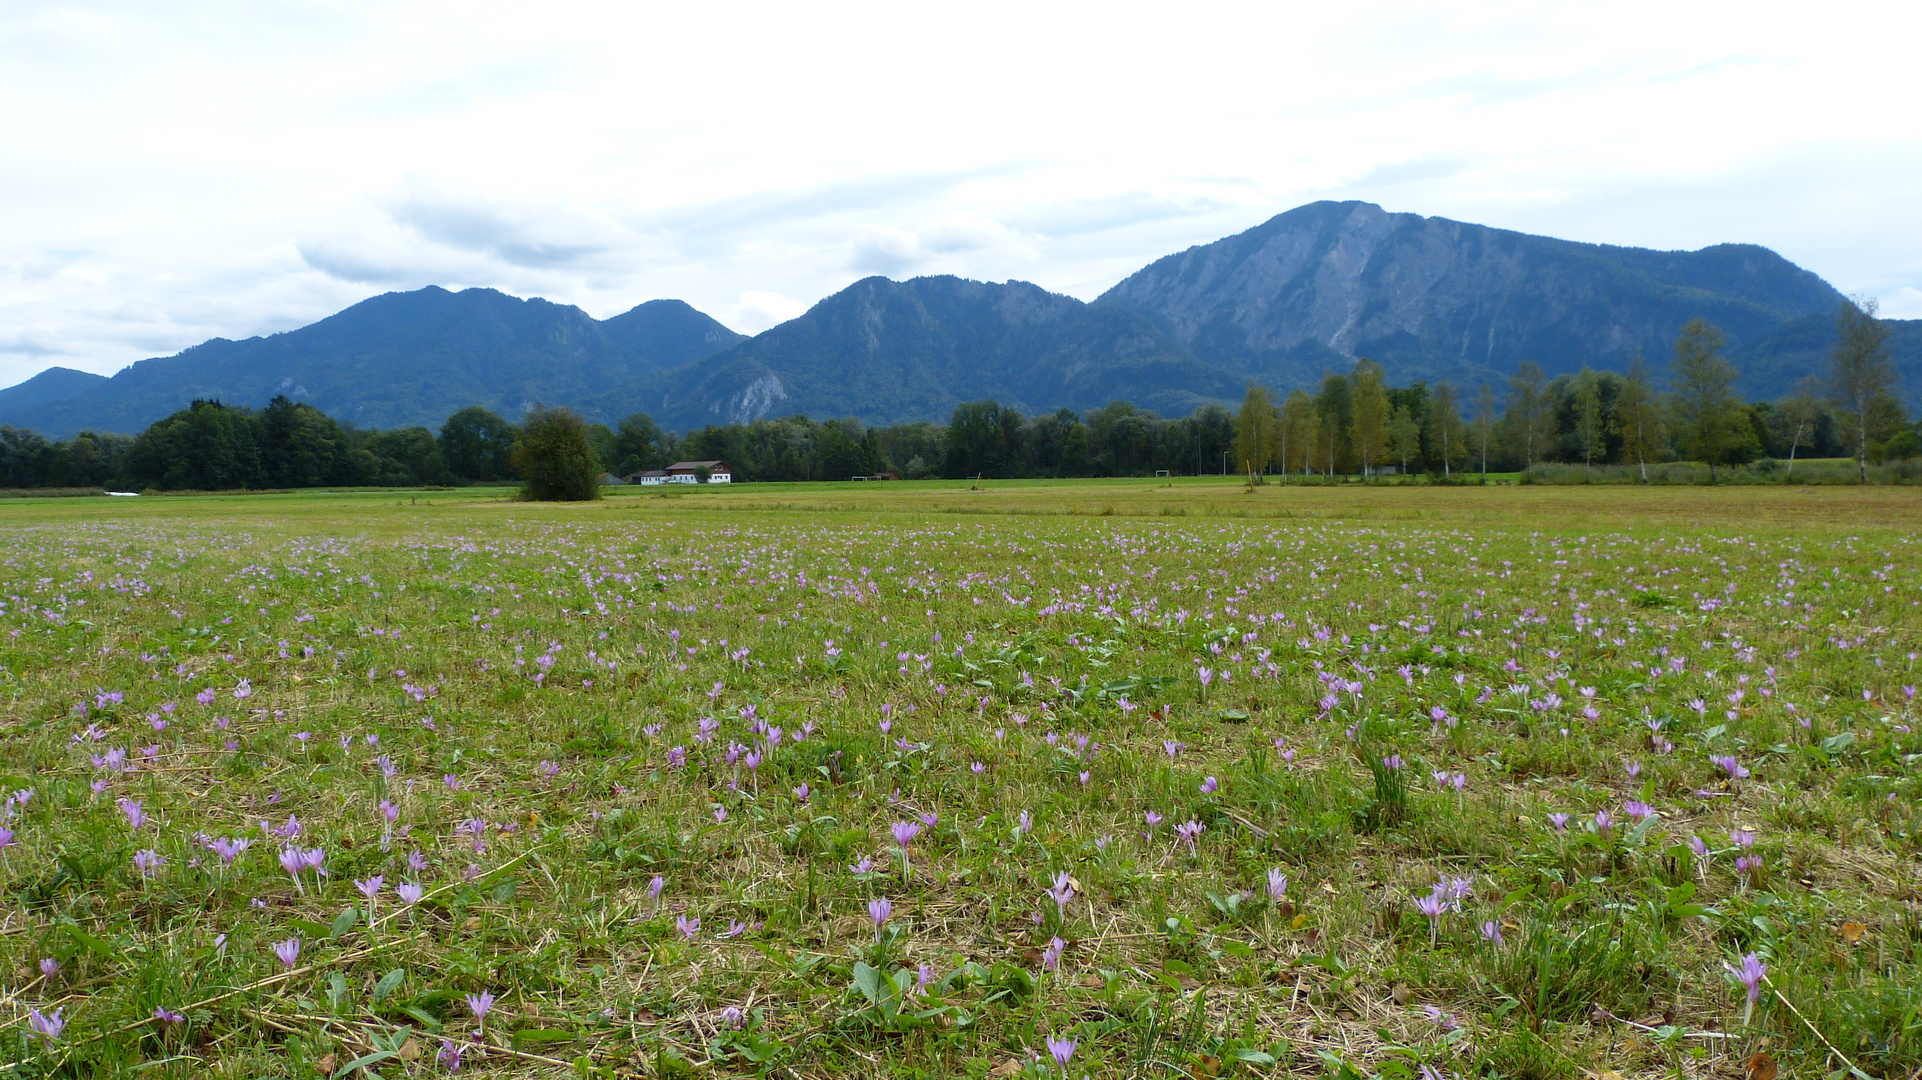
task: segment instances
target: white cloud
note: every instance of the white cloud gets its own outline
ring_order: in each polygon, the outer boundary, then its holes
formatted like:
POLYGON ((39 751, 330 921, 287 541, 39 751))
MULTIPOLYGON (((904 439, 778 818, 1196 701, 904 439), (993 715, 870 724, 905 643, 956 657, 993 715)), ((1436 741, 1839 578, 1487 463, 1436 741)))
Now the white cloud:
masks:
POLYGON ((741 294, 725 322, 740 333, 756 334, 803 314, 810 305, 772 292, 750 291, 741 294))
POLYGON ((824 11, 776 3, 658 6, 556 0, 537 21, 506 0, 351 0, 235 6, 222 0, 17 0, 0 8, 0 100, 34 103, 0 116, 0 385, 56 362, 102 372, 215 335, 235 337, 292 328, 387 288, 481 285, 568 302, 605 317, 652 297, 677 296, 746 330, 767 326, 868 272, 1016 277, 1087 298, 1154 258, 1246 228, 1310 198, 1372 198, 1392 208, 1588 240, 1679 248, 1732 240, 1768 244, 1848 291, 1884 296, 1890 315, 1918 312, 1922 112, 1908 108, 1917 10, 1890 0, 1841 0, 1812 21, 1805 5, 1521 0, 1216 5, 1174 21, 1159 4, 1100 8, 987 0, 967 13, 859 1, 824 11))
POLYGON ((1922 319, 1922 289, 1912 286, 1904 286, 1881 298, 1880 313, 1884 318, 1922 319))

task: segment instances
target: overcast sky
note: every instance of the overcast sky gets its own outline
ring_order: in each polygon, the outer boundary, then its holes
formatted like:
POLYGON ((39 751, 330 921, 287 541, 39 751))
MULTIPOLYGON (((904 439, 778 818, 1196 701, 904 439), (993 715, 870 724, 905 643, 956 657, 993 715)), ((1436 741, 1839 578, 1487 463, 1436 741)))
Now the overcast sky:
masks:
POLYGON ((1305 201, 1336 198, 1580 240, 1686 250, 1729 240, 1761 243, 1897 316, 1922 317, 1922 130, 1915 3, 1513 2, 1248 4, 909 4, 277 2, 6 3, 0 26, 0 386, 56 364, 104 373, 217 336, 242 337, 296 328, 373 294, 434 284, 544 296, 606 318, 649 298, 681 297, 736 329, 756 333, 867 274, 1017 278, 1088 299, 1153 258, 1242 230, 1305 201))

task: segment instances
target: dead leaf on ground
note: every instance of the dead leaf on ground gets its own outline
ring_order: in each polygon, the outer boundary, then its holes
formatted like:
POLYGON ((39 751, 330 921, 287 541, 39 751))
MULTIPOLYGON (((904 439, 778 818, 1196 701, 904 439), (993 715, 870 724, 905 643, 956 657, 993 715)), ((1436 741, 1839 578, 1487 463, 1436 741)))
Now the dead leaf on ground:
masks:
POLYGON ((336 1057, 332 1052, 313 1062, 315 1070, 324 1076, 331 1076, 336 1069, 336 1057))
POLYGON ((1084 988, 1099 989, 1106 987, 1106 981, 1104 977, 1095 973, 1089 973, 1081 976, 1078 980, 1078 984, 1084 988))
POLYGON ((1008 1059, 995 1066, 989 1071, 988 1076, 996 1078, 1002 1078, 1016 1076, 1022 1071, 1022 1063, 1015 1059, 1008 1059))
POLYGON ((1847 921, 1842 923, 1840 929, 1841 935, 1848 943, 1853 944, 1859 942, 1864 935, 1867 929, 1865 925, 1854 921, 1847 921))
POLYGON ((1586 1080, 1626 1080, 1620 1072, 1611 1069, 1599 1072, 1590 1072, 1586 1074, 1586 1080))
POLYGON ((419 1042, 415 1039, 409 1036, 402 1045, 398 1053, 400 1059, 407 1062, 417 1061, 421 1052, 419 1042))
POLYGON ((1188 1069, 1190 1076, 1195 1080, 1212 1080, 1221 1074, 1222 1060, 1216 1056, 1204 1054, 1196 1054, 1188 1069))
POLYGON ((1777 1064, 1768 1053, 1759 1052, 1750 1056, 1745 1063, 1745 1080, 1775 1080, 1778 1072, 1777 1064))

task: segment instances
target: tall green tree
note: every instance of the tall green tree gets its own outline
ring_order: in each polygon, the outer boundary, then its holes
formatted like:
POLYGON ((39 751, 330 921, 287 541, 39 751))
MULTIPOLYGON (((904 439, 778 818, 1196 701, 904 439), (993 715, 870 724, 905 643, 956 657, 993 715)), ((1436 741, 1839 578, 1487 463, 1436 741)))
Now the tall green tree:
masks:
POLYGON ((262 456, 269 486, 298 488, 354 482, 348 460, 349 440, 336 421, 311 405, 292 401, 283 395, 277 395, 260 414, 262 456))
POLYGON ((1511 446, 1519 453, 1524 469, 1532 467, 1549 440, 1552 417, 1546 392, 1547 380, 1542 368, 1530 361, 1523 361, 1509 381, 1507 409, 1504 420, 1511 446))
POLYGON ((1275 430, 1278 420, 1274 406, 1265 388, 1252 382, 1248 387, 1242 404, 1237 414, 1233 455, 1240 469, 1254 482, 1266 471, 1274 452, 1275 430))
POLYGON ((523 479, 521 498, 534 501, 582 501, 600 498, 602 468, 595 451, 587 424, 579 415, 565 408, 538 406, 527 414, 512 452, 511 463, 523 479))
POLYGON ((1789 449, 1787 469, 1785 475, 1792 478, 1793 469, 1799 449, 1813 433, 1822 409, 1819 380, 1812 374, 1799 381, 1794 391, 1777 404, 1773 418, 1787 438, 1789 449))
POLYGON ((1436 385, 1425 416, 1426 437, 1433 456, 1430 461, 1440 463, 1444 480, 1452 479, 1452 464, 1464 456, 1467 450, 1455 387, 1447 382, 1441 382, 1436 385))
POLYGON ((944 475, 954 478, 982 477, 1002 475, 1007 455, 1002 444, 1001 408, 997 401, 987 400, 959 404, 952 410, 944 446, 944 475))
POLYGON ((438 437, 443 460, 455 476, 472 481, 504 480, 513 476, 511 461, 515 440, 515 430, 500 416, 481 406, 470 406, 455 413, 443 424, 438 437))
POLYGON ((1354 407, 1351 431, 1351 442, 1360 462, 1364 476, 1371 476, 1374 466, 1388 460, 1388 436, 1389 404, 1385 384, 1385 373, 1379 364, 1364 358, 1357 361, 1352 373, 1354 407))
POLYGON ((1475 418, 1475 436, 1478 446, 1482 479, 1486 482, 1490 446, 1493 439, 1496 420, 1496 404, 1493 390, 1486 382, 1478 388, 1475 418))
POLYGON ((1300 471, 1306 475, 1309 448, 1314 439, 1314 408, 1312 399, 1305 391, 1298 387, 1290 391, 1279 411, 1277 429, 1278 456, 1279 468, 1285 478, 1296 461, 1301 463, 1300 471))
POLYGON ((143 430, 128 453, 128 474, 136 483, 171 490, 226 490, 265 487, 266 477, 260 446, 261 432, 257 418, 248 410, 202 399, 143 430))
POLYGON ((666 434, 648 414, 637 412, 622 419, 615 430, 615 443, 611 457, 612 471, 624 477, 640 471, 665 467, 666 434))
POLYGON ((1623 460, 1632 460, 1638 465, 1642 482, 1647 482, 1647 462, 1658 455, 1667 438, 1659 399, 1644 357, 1638 352, 1632 360, 1628 372, 1617 394, 1609 420, 1611 430, 1621 440, 1623 460))
POLYGON ((1586 364, 1574 380, 1574 430, 1577 446, 1587 469, 1592 469, 1596 457, 1606 454, 1606 425, 1602 405, 1599 376, 1586 364))
POLYGON ((1744 452, 1753 457, 1756 440, 1745 411, 1732 389, 1738 372, 1720 353, 1727 340, 1714 326, 1699 318, 1685 325, 1678 336, 1672 368, 1670 410, 1674 418, 1678 448, 1684 456, 1707 463, 1713 483, 1717 478, 1717 466, 1745 461, 1744 452))
POLYGON ((1852 453, 1858 460, 1858 481, 1866 484, 1866 461, 1872 439, 1884 433, 1871 430, 1878 416, 1891 412, 1885 407, 1878 409, 1883 399, 1892 399, 1897 377, 1890 358, 1887 327, 1877 318, 1878 302, 1872 298, 1860 303, 1845 300, 1837 315, 1837 340, 1831 351, 1830 387, 1834 402, 1847 419, 1852 453))
POLYGON ((1347 377, 1328 371, 1324 376, 1315 398, 1315 416, 1318 436, 1315 442, 1314 468, 1329 475, 1351 471, 1352 465, 1349 437, 1353 421, 1354 399, 1351 381, 1347 377))
POLYGON ((1408 473, 1410 460, 1419 460, 1421 453, 1421 427, 1412 409, 1407 405, 1396 405, 1391 413, 1388 425, 1388 441, 1391 454, 1399 463, 1399 469, 1404 474, 1408 473))

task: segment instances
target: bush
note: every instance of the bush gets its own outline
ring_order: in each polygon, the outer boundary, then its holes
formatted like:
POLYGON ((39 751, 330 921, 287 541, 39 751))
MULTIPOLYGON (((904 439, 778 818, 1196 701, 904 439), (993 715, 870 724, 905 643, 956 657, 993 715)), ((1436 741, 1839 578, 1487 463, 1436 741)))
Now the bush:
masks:
POLYGON ((585 421, 569 409, 537 406, 526 417, 512 455, 512 466, 524 478, 520 498, 533 501, 581 501, 601 498, 600 477, 602 470, 585 421))

